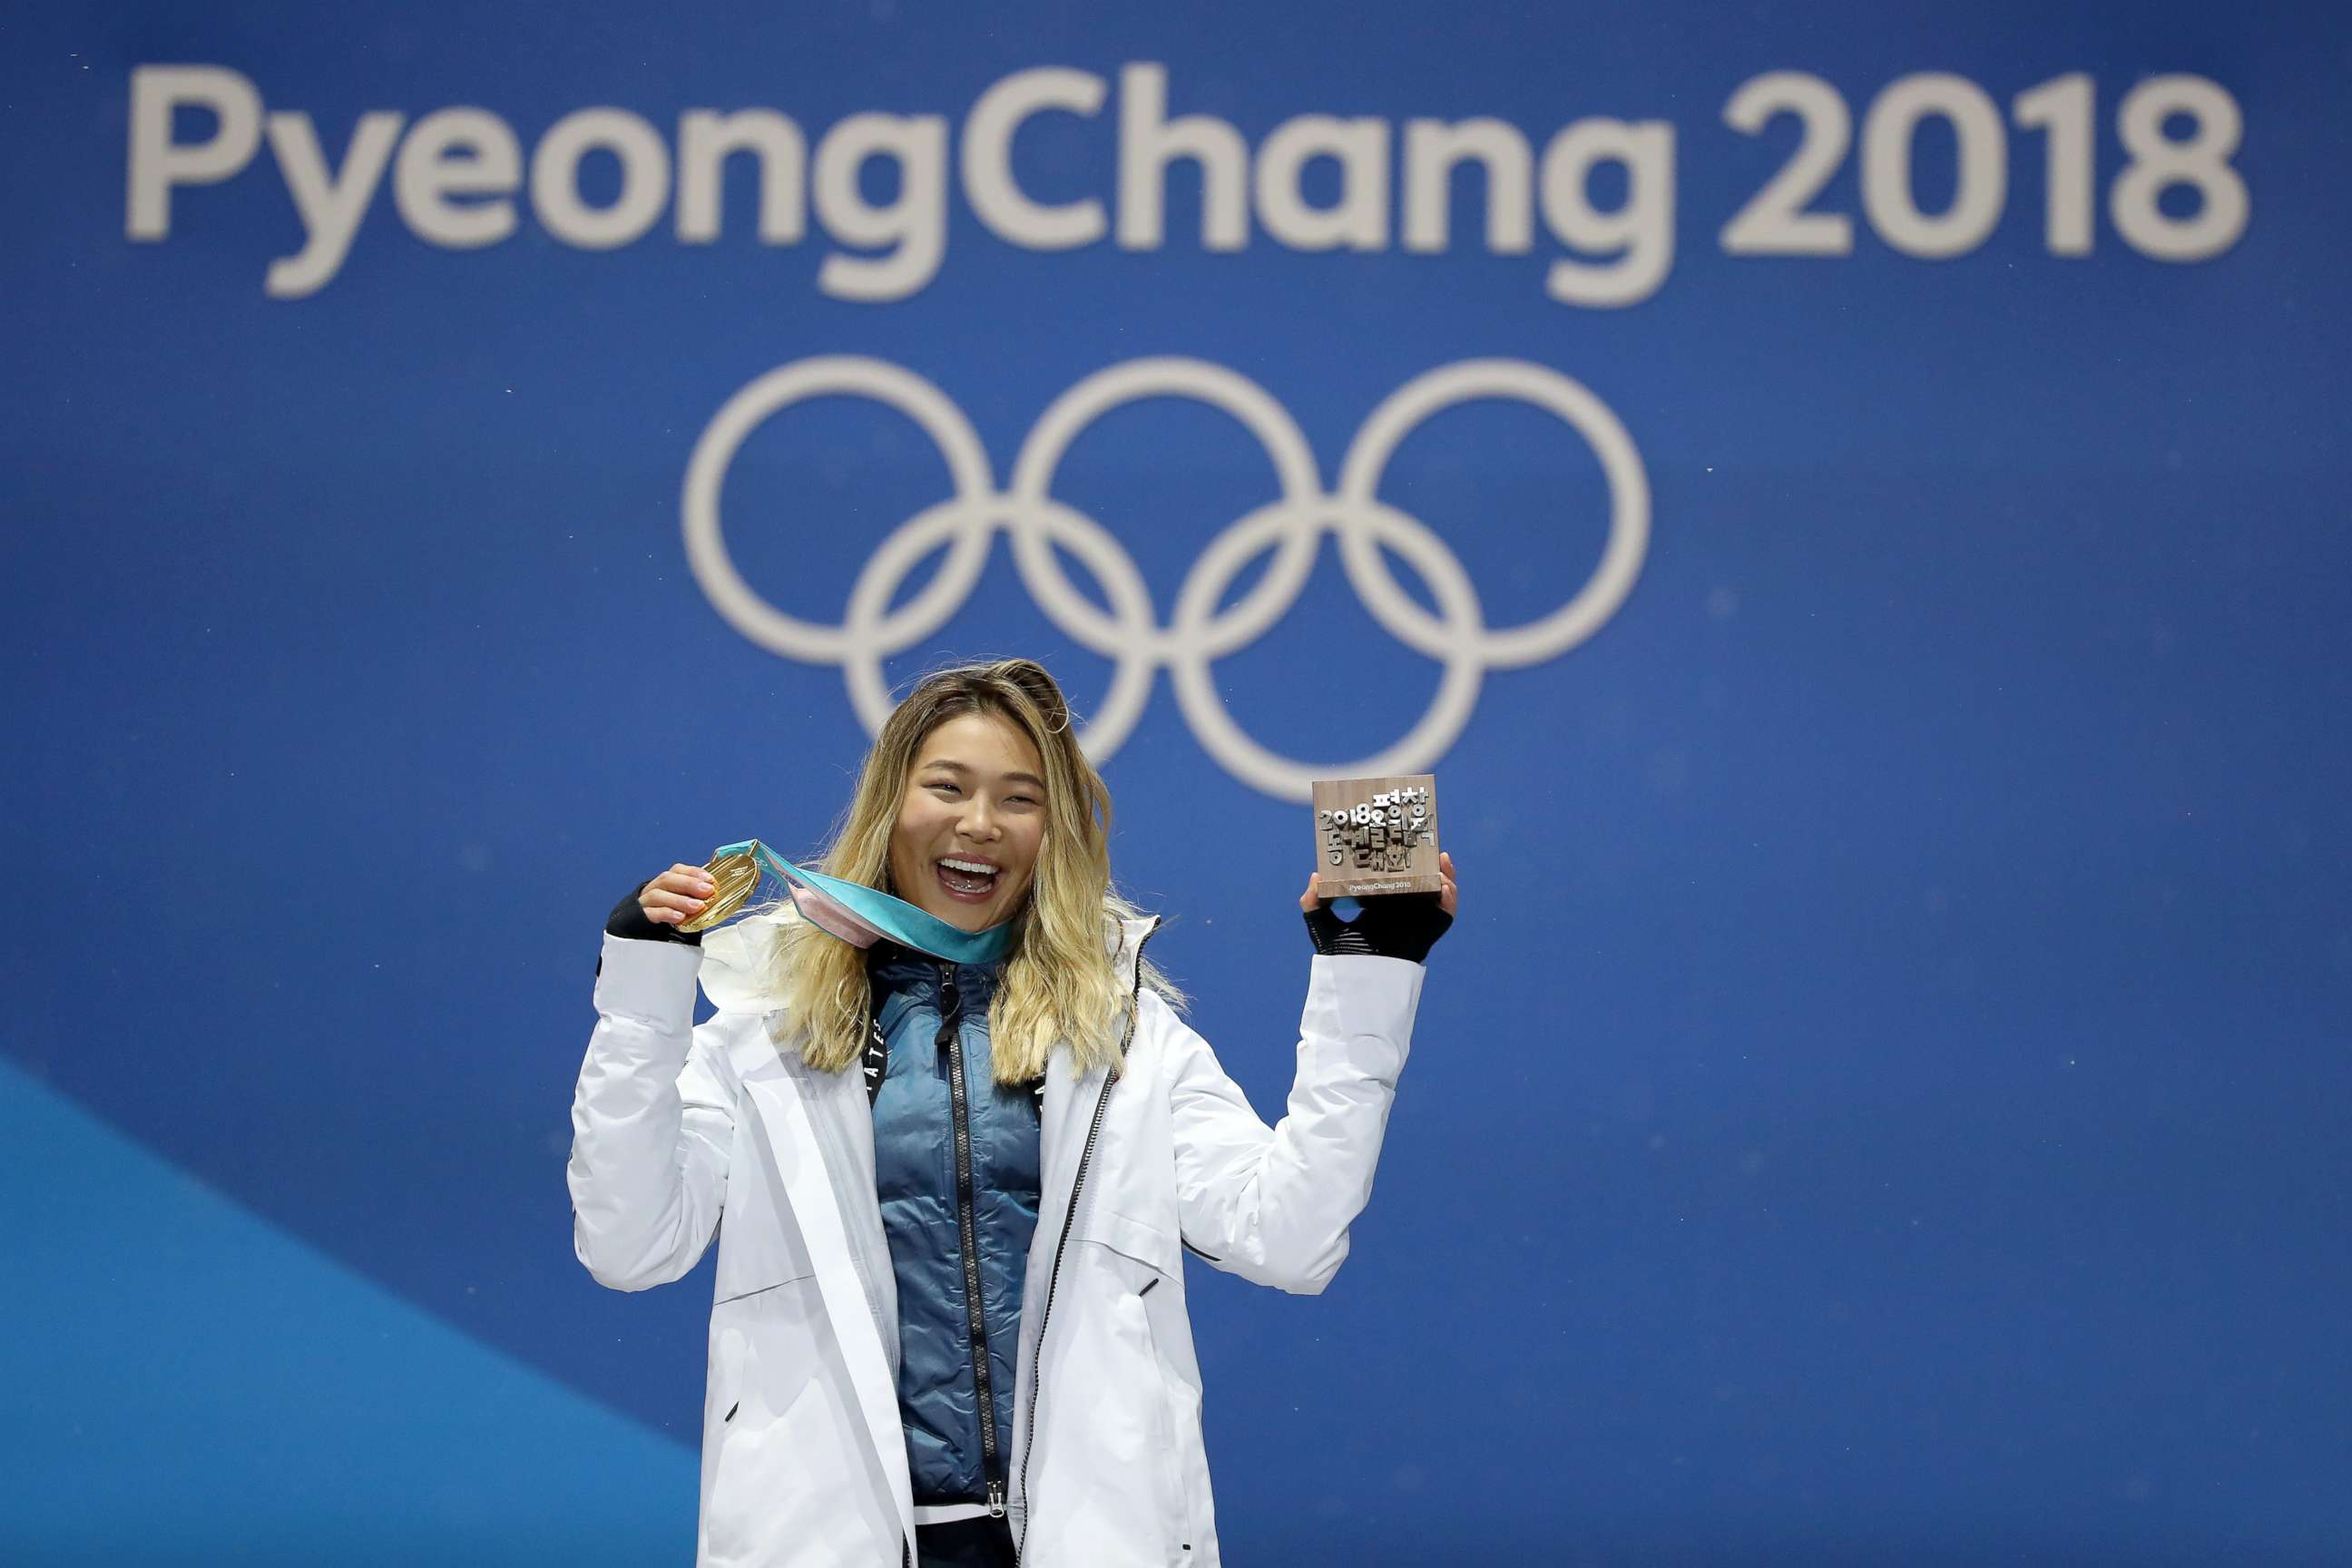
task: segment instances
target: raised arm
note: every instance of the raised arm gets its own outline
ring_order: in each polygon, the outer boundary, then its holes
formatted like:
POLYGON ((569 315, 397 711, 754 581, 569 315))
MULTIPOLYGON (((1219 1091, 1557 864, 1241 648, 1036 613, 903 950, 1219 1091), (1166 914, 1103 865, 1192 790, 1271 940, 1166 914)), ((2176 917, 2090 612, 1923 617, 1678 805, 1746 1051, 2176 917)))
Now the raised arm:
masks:
POLYGON ((733 1127, 733 1079, 712 1042, 716 1031, 692 1026, 700 948, 686 942, 614 934, 635 927, 618 909, 604 939, 594 993, 597 1018, 577 1082, 572 1108, 573 1142, 566 1175, 573 1206, 575 1251, 593 1278, 614 1289, 636 1290, 677 1279, 695 1267, 716 1230, 722 1205, 733 1127))
POLYGON ((1185 1242, 1219 1268, 1297 1293, 1319 1293, 1348 1255, 1349 1227, 1368 1202, 1395 1087, 1405 1060, 1430 949, 1452 924, 1459 900, 1452 856, 1440 855, 1442 890, 1437 896, 1398 896, 1368 901, 1353 924, 1339 922, 1310 878, 1299 903, 1315 951, 1300 1027, 1294 1081, 1282 1121, 1268 1129, 1202 1039, 1154 994, 1144 994, 1145 1020, 1161 1031, 1171 1065, 1171 1105, 1181 1223, 1185 1242))
POLYGON ((1396 1083, 1405 1060, 1424 970, 1420 963, 1381 956, 1318 956, 1313 957, 1297 1049, 1296 1075, 1282 1121, 1270 1129, 1259 1119, 1203 1039, 1149 992, 1144 1005, 1160 1012, 1171 1059, 1174 1153, 1182 1237, 1214 1266, 1262 1284, 1307 1295, 1324 1289, 1348 1254, 1349 1227, 1368 1202, 1396 1083))

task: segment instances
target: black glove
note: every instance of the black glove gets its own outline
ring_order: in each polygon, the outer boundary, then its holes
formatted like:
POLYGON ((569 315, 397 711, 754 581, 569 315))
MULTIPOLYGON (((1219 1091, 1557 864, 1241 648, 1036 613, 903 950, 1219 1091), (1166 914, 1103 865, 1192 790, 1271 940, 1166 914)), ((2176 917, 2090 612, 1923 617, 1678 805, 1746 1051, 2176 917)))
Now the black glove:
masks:
POLYGON ((606 933, 616 937, 636 940, 665 940, 699 946, 700 932, 684 933, 675 925, 653 921, 646 914, 638 900, 645 885, 642 881, 625 894, 610 914, 605 928, 606 933))
POLYGON ((1328 900, 1302 914, 1317 952, 1324 955, 1379 955, 1424 963, 1429 951, 1450 927, 1454 917, 1443 910, 1439 893, 1380 895, 1360 900, 1360 911, 1354 922, 1342 922, 1332 911, 1328 900))

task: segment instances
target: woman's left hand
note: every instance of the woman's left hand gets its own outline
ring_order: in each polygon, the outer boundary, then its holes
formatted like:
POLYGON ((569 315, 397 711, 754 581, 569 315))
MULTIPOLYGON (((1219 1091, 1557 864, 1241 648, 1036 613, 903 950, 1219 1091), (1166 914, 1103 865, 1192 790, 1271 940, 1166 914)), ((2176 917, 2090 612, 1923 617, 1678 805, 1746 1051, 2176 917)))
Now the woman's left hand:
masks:
MULTIPOLYGON (((1450 854, 1441 850, 1439 864, 1442 885, 1439 896, 1440 908, 1450 917, 1456 913, 1458 900, 1454 866, 1450 854)), ((1316 874, 1310 873, 1309 880, 1300 899, 1301 912, 1311 912, 1323 901, 1317 892, 1318 881, 1316 874)))

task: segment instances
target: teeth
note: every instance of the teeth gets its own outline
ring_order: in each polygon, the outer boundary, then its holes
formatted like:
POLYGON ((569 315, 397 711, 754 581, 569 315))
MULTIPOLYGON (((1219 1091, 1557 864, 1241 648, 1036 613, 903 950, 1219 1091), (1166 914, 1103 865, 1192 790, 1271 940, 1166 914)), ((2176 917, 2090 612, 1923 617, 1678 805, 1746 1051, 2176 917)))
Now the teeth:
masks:
POLYGON ((952 858, 944 858, 939 862, 941 866, 975 874, 992 874, 996 868, 982 863, 957 859, 952 858))

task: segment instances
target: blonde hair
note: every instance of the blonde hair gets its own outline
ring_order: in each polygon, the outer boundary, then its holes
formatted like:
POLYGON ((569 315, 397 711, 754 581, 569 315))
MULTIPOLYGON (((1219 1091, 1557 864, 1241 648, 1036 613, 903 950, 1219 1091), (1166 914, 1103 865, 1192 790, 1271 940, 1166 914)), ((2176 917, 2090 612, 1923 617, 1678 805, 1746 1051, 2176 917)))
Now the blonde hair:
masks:
MULTIPOLYGON (((1118 921, 1140 912, 1112 886, 1108 846, 1111 809, 1110 792, 1077 744, 1069 707, 1050 674, 1034 661, 1015 658, 944 668, 922 678, 893 711, 866 758, 851 803, 821 854, 820 869, 834 877, 890 891, 889 850, 892 832, 922 743, 940 724, 972 712, 1002 718, 1027 738, 1044 763, 1046 822, 1034 874, 992 1000, 989 1016, 993 1078, 1000 1084, 1027 1083, 1042 1076, 1055 1045, 1066 1041, 1081 1075, 1100 1064, 1118 1072, 1132 998, 1120 984, 1114 961, 1118 921)), ((785 926, 772 979, 803 1033, 802 1056, 819 1071, 839 1071, 860 1060, 866 1045, 872 1005, 863 952, 803 922, 785 926)), ((1183 994, 1155 965, 1139 959, 1139 979, 1180 1008, 1183 994)))

